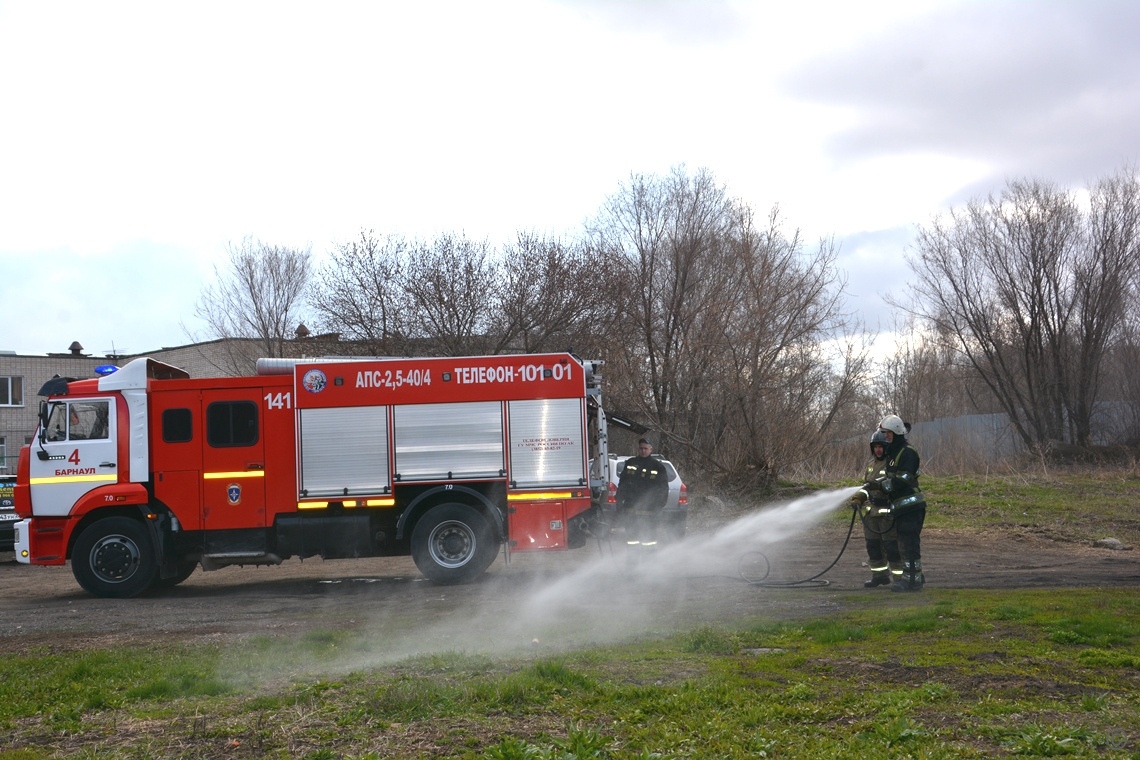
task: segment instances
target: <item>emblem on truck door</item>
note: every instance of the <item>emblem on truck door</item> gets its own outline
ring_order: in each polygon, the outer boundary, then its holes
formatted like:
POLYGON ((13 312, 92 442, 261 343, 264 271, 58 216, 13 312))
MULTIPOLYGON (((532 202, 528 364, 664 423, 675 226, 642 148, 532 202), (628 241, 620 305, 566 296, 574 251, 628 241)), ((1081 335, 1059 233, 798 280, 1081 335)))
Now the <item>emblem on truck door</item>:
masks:
POLYGON ((231 483, 227 488, 227 496, 229 504, 235 506, 241 504, 241 486, 237 483, 231 483))

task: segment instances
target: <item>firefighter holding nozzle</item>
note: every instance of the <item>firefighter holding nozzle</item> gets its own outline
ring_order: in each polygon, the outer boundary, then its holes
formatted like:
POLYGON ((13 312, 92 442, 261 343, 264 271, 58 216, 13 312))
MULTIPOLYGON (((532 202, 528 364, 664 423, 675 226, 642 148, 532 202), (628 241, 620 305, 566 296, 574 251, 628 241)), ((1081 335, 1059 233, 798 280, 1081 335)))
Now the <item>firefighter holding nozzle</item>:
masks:
POLYGON ((668 497, 668 476, 662 462, 652 456, 653 447, 647 439, 643 438, 638 441, 638 456, 627 459, 619 478, 617 497, 617 511, 626 527, 626 539, 629 546, 652 547, 656 545, 659 517, 668 497))
MULTIPOLYGON (((875 489, 884 494, 888 502, 886 510, 872 502, 872 509, 892 522, 896 555, 892 557, 888 532, 881 536, 882 550, 887 556, 892 591, 904 592, 922 590, 925 582, 921 561, 920 536, 925 517, 926 501, 918 483, 920 459, 917 449, 908 443, 906 437, 911 427, 896 415, 888 415, 879 423, 879 428, 871 442, 872 454, 877 457, 875 436, 881 435, 887 440, 881 466, 877 458, 869 467, 866 487, 868 495, 875 489), (902 567, 895 566, 896 558, 901 559, 902 567)), ((869 529, 865 518, 864 527, 873 577, 864 585, 872 587, 886 582, 875 569, 883 565, 868 531, 873 532, 882 525, 869 529)), ((859 508, 863 510, 863 502, 858 502, 859 508)), ((852 502, 860 498, 858 493, 852 502)))
POLYGON ((872 574, 871 578, 864 582, 864 587, 871 588, 892 583, 892 573, 902 576, 903 564, 899 551, 898 538, 893 519, 890 513, 890 500, 888 494, 882 490, 881 481, 886 475, 886 461, 887 435, 878 429, 872 436, 869 443, 872 459, 867 466, 863 485, 851 499, 851 505, 861 516, 868 557, 868 565, 872 574))

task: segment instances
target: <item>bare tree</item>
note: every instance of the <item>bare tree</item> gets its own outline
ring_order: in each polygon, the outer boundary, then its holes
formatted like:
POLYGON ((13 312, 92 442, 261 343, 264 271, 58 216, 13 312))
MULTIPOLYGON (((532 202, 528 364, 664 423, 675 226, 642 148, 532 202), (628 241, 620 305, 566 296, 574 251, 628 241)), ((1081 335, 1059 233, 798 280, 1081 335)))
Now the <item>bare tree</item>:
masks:
POLYGON ((635 175, 628 184, 611 197, 591 227, 601 250, 608 251, 613 264, 607 269, 626 283, 630 291, 621 303, 620 339, 626 348, 615 353, 614 370, 626 378, 628 390, 641 389, 635 405, 638 412, 666 425, 679 382, 701 382, 690 374, 685 380, 685 352, 702 348, 689 340, 709 307, 708 298, 720 298, 723 294, 707 274, 725 275, 717 264, 725 258, 726 230, 730 222, 729 198, 707 170, 690 179, 683 168, 676 168, 669 176, 635 175))
POLYGON ((1094 185, 1091 212, 1083 213, 1073 194, 1041 181, 1013 181, 1002 193, 951 212, 948 221, 936 219, 920 233, 915 253, 908 259, 918 278, 916 312, 953 336, 959 349, 989 389, 1022 441, 1034 450, 1062 441, 1089 445, 1093 399, 1097 399, 1106 352, 1119 334, 1125 312, 1127 283, 1133 278, 1137 259, 1135 224, 1127 226, 1125 209, 1135 207, 1135 178, 1122 174, 1094 185))
POLYGON ((880 414, 888 410, 898 414, 908 421, 930 420, 961 415, 970 411, 992 411, 992 398, 981 384, 976 373, 956 348, 953 336, 944 331, 923 329, 911 319, 896 325, 899 337, 894 346, 876 365, 872 383, 876 399, 876 408, 880 414))
POLYGON ((519 233, 515 243, 504 248, 497 278, 496 308, 491 321, 496 350, 511 349, 529 353, 549 351, 573 350, 579 354, 595 354, 613 320, 615 300, 622 291, 615 274, 608 271, 604 253, 585 243, 567 243, 555 238, 541 237, 533 233, 519 233))
MULTIPOLYGON (((254 340, 262 357, 279 357, 284 355, 284 346, 301 322, 300 313, 303 296, 311 271, 311 251, 266 244, 247 237, 238 245, 227 245, 228 263, 223 267, 214 266, 215 282, 204 289, 194 313, 207 323, 214 338, 245 338, 254 340)), ((232 371, 249 372, 251 366, 227 368, 232 371)), ((234 358, 243 363, 249 360, 242 355, 234 358)))
POLYGON ((359 238, 335 248, 310 289, 309 300, 317 316, 321 329, 336 333, 357 343, 364 353, 380 355, 409 353, 406 297, 403 280, 404 259, 410 247, 401 237, 391 235, 378 239, 373 231, 361 231, 359 238))
POLYGON ((739 457, 735 467, 743 466, 770 482, 787 466, 816 456, 834 433, 858 423, 850 417, 868 361, 866 336, 844 335, 845 321, 840 305, 843 284, 834 266, 837 251, 831 241, 825 239, 809 254, 797 230, 789 237, 783 233, 778 210, 772 209, 764 229, 754 227, 750 214, 741 218, 731 276, 737 303, 722 325, 729 366, 722 382, 730 399, 723 429, 737 432, 739 443, 725 450, 739 457))
POLYGON ((473 241, 462 235, 444 234, 432 241, 413 244, 407 252, 403 269, 402 286, 408 298, 409 317, 407 321, 409 336, 431 353, 453 356, 491 352, 497 349, 490 328, 497 305, 494 299, 497 280, 495 262, 487 242, 473 241))
POLYGON ((1122 297, 1124 315, 1118 339, 1110 344, 1105 370, 1106 399, 1112 403, 1109 412, 1093 416, 1118 440, 1133 445, 1140 444, 1140 323, 1140 184, 1136 167, 1127 167, 1099 184, 1091 199, 1091 211, 1093 238, 1106 249, 1104 260, 1115 261, 1127 274, 1121 283, 1121 292, 1112 294, 1122 297))
POLYGON ((1109 177, 1098 180, 1091 189, 1086 237, 1089 254, 1080 261, 1074 272, 1074 308, 1077 317, 1070 364, 1071 398, 1067 406, 1074 441, 1084 444, 1091 440, 1096 401, 1101 400, 1102 384, 1110 353, 1126 353, 1131 317, 1137 314, 1137 282, 1140 277, 1140 180, 1134 168, 1126 168, 1109 177))
POLYGON ((853 397, 863 354, 856 350, 834 364, 823 345, 840 323, 838 307, 841 284, 834 268, 835 248, 825 241, 815 253, 807 253, 797 233, 788 239, 780 229, 778 211, 772 211, 767 229, 757 229, 750 208, 729 196, 707 170, 691 176, 680 166, 667 176, 637 175, 607 202, 590 229, 601 247, 608 251, 632 292, 624 302, 607 372, 611 398, 663 432, 676 457, 701 461, 715 470, 769 483, 787 463, 804 456, 834 424, 846 401, 853 397))
POLYGON ((1134 320, 1129 320, 1122 339, 1115 347, 1111 353, 1106 373, 1111 396, 1116 403, 1110 407, 1109 413, 1100 416, 1098 420, 1114 439, 1131 446, 1140 446, 1140 370, 1140 328, 1134 320))

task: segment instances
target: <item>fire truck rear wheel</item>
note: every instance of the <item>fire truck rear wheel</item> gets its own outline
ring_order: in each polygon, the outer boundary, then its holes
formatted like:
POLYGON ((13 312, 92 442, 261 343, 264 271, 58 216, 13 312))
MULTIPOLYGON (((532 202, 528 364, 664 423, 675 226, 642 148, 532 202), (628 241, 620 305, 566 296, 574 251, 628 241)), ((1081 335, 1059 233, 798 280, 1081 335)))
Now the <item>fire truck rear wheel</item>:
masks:
POLYGON ((434 507, 421 518, 414 528, 411 541, 413 558, 418 568, 428 579, 441 584, 458 584, 473 580, 483 573, 496 558, 498 547, 491 525, 483 514, 471 507, 453 503, 434 507))
POLYGON ((109 598, 126 598, 135 596, 150 588, 157 571, 152 540, 145 526, 137 520, 125 517, 109 517, 97 521, 86 528, 76 539, 72 554, 72 571, 78 583, 89 592, 97 596, 109 598))

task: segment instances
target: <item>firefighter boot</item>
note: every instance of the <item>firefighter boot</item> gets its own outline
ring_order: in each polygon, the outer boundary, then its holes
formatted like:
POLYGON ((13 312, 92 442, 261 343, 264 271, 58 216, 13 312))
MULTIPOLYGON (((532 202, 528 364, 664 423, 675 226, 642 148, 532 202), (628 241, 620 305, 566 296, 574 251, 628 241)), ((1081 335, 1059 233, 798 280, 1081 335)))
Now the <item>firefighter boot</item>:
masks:
POLYGON ((869 564, 872 574, 871 578, 863 583, 865 588, 873 588, 882 585, 889 585, 892 581, 887 562, 880 560, 873 560, 869 564))
POLYGON ((892 583, 892 580, 888 572, 874 572, 869 580, 863 582, 864 588, 873 588, 882 585, 887 585, 892 583))
POLYGON ((923 588, 925 580, 920 561, 916 560, 905 562, 902 576, 896 576, 896 580, 891 584, 891 590, 897 592, 918 591, 923 588))
POLYGON ((903 560, 889 560, 889 574, 892 580, 892 586, 903 579, 905 570, 903 560))

